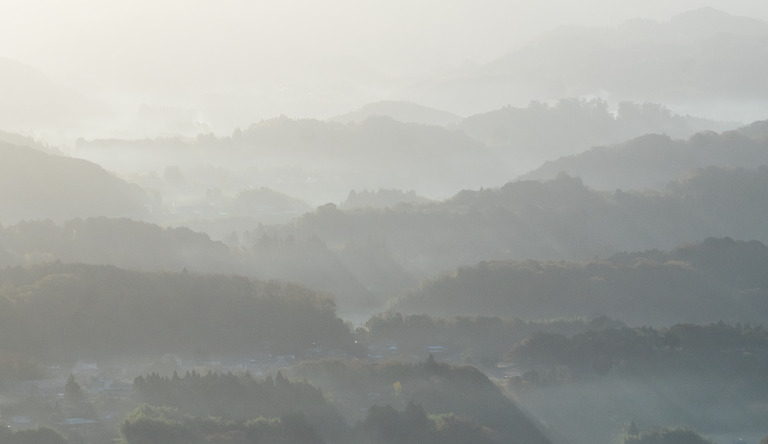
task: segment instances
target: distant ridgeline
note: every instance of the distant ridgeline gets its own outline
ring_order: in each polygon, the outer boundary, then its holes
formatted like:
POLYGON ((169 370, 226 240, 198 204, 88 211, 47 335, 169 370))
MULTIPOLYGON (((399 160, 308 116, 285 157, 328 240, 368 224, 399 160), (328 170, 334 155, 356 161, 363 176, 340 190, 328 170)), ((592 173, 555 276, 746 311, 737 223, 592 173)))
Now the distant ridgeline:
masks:
POLYGON ((584 152, 548 161, 535 170, 520 178, 541 180, 552 179, 562 172, 581 178, 586 185, 600 190, 662 188, 670 181, 684 176, 699 168, 716 167, 730 167, 753 168, 760 165, 768 165, 768 122, 761 121, 739 129, 718 134, 712 131, 699 132, 687 140, 674 138, 667 134, 647 134, 619 144, 596 146, 584 152))
POLYGON ((618 143, 647 134, 665 134, 674 138, 687 138, 700 131, 718 131, 732 130, 739 125, 735 122, 721 122, 689 116, 676 115, 662 105, 650 103, 639 104, 626 101, 620 103, 615 113, 610 110, 607 102, 599 99, 562 98, 554 105, 533 101, 525 108, 507 106, 503 108, 471 116, 455 126, 468 135, 505 154, 502 158, 509 162, 511 168, 516 160, 538 165, 547 160, 553 160, 561 156, 574 155, 595 146, 618 143))
MULTIPOLYGON (((76 149, 85 152, 118 152, 145 153, 151 162, 158 158, 171 158, 175 161, 241 169, 247 167, 263 169, 277 168, 282 169, 299 167, 333 180, 316 186, 333 186, 338 183, 344 192, 354 189, 402 188, 417 189, 422 193, 430 195, 448 195, 458 189, 492 183, 490 177, 497 183, 510 177, 495 152, 480 142, 458 131, 440 127, 399 122, 387 117, 374 116, 360 123, 346 124, 309 119, 296 120, 283 117, 257 122, 244 130, 236 130, 231 137, 216 137, 212 135, 201 135, 194 139, 160 138, 149 140, 129 140, 111 139, 79 141, 76 149)), ((166 165, 155 165, 155 169, 162 169, 166 165)))
POLYGON ((291 225, 261 227, 248 235, 255 239, 264 236, 299 239, 315 238, 338 247, 375 239, 383 241, 394 259, 418 276, 429 276, 458 266, 496 259, 581 260, 597 256, 606 257, 621 251, 637 251, 651 248, 670 249, 685 243, 698 242, 705 238, 729 236, 738 239, 768 242, 768 198, 768 166, 755 169, 707 168, 671 183, 662 191, 630 191, 600 192, 585 186, 580 179, 563 174, 552 180, 542 182, 530 180, 511 182, 499 188, 461 191, 452 198, 438 203, 393 207, 384 212, 379 210, 342 211, 330 204, 303 216, 291 225))
MULTIPOLYGON (((163 137, 152 139, 114 139, 78 140, 75 151, 86 157, 95 155, 111 169, 125 172, 126 165, 112 164, 107 153, 127 153, 145 158, 143 165, 162 172, 169 164, 187 168, 202 164, 229 169, 255 168, 261 171, 272 169, 301 168, 320 181, 312 187, 338 191, 387 188, 415 189, 418 193, 432 198, 448 196, 458 190, 498 185, 560 156, 575 155, 593 147, 619 143, 647 134, 665 134, 674 138, 687 138, 701 131, 725 131, 735 129, 740 124, 676 115, 662 105, 622 102, 614 114, 605 100, 568 98, 551 105, 533 101, 525 108, 505 107, 469 117, 448 127, 403 122, 384 115, 373 114, 358 122, 345 124, 311 119, 291 119, 283 116, 258 122, 243 130, 237 129, 229 136, 199 135, 193 138, 163 137)), ((313 195, 318 191, 297 187, 289 195, 299 192, 313 195)), ((667 181, 677 176, 667 176, 667 181)))
MULTIPOLYGON (((513 181, 499 188, 462 191, 447 201, 422 204, 399 205, 385 209, 359 209, 344 211, 332 204, 324 205, 291 224, 259 227, 241 236, 245 248, 235 249, 185 228, 166 228, 127 219, 96 218, 76 219, 58 224, 43 220, 22 222, 0 228, 0 266, 59 260, 68 263, 110 264, 123 268, 150 270, 234 273, 257 278, 287 280, 335 295, 340 306, 371 307, 414 286, 420 279, 483 261, 532 260, 541 261, 558 260, 581 261, 598 257, 607 258, 621 251, 666 250, 712 237, 768 242, 768 167, 753 169, 708 168, 669 184, 664 191, 631 191, 599 192, 585 186, 580 180, 563 174, 550 181, 513 181)), ((733 314, 739 300, 725 306, 724 319, 733 314)), ((530 312, 513 313, 505 309, 512 316, 529 315, 551 317, 548 313, 530 312)), ((448 308, 430 306, 439 315, 449 315, 448 308)), ((719 321, 720 316, 691 319, 719 321)), ((638 307, 638 314, 653 307, 638 307)))
POLYGON ((387 289, 395 285, 410 285, 416 282, 390 256, 383 244, 376 242, 351 243, 341 250, 332 250, 318 238, 302 239, 279 238, 268 236, 246 240, 252 247, 245 249, 233 249, 221 242, 211 240, 207 234, 196 232, 184 227, 170 228, 124 218, 98 218, 74 219, 58 224, 48 220, 23 221, 0 229, 0 267, 42 262, 60 261, 66 263, 106 264, 132 270, 177 272, 187 268, 191 272, 236 274, 262 279, 272 279, 294 282, 334 295, 339 302, 350 306, 365 306, 370 303, 370 287, 381 288, 382 297, 389 297, 387 289))
POLYGON ((0 229, 0 266, 60 260, 66 263, 102 264, 137 270, 152 271, 181 271, 186 266, 189 270, 218 273, 229 273, 244 271, 239 266, 240 258, 223 243, 212 241, 207 234, 196 232, 184 227, 166 228, 154 224, 123 218, 94 217, 83 219, 79 218, 57 223, 48 219, 24 221, 0 229))
POLYGON ((296 285, 273 282, 260 282, 234 276, 128 271, 108 266, 66 265, 52 263, 25 268, 13 267, 0 270, 0 334, 3 350, 10 352, 20 352, 46 360, 63 359, 74 356, 96 359, 169 353, 217 355, 263 351, 278 353, 297 353, 312 347, 354 351, 354 344, 348 329, 336 314, 333 302, 319 294, 296 285))

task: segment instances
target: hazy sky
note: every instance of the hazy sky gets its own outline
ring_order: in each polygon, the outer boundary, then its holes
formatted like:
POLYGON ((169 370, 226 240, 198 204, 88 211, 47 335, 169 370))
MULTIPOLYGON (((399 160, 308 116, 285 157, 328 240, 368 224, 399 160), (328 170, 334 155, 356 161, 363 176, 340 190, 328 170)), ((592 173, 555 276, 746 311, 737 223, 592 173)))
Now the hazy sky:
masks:
POLYGON ((123 70, 126 78, 139 74, 138 82, 157 75, 164 68, 178 69, 210 62, 232 61, 223 67, 238 66, 250 60, 289 65, 317 56, 354 56, 378 69, 390 72, 426 69, 469 60, 482 63, 499 56, 541 32, 565 23, 615 25, 626 19, 644 17, 664 20, 677 13, 697 7, 712 6, 730 13, 768 19, 768 2, 761 0, 631 0, 470 0, 343 0, 329 1, 307 0, 271 1, 249 0, 141 0, 119 1, 85 0, 26 0, 22 2, 4 0, 0 18, 0 55, 21 60, 57 76, 67 73, 88 76, 87 72, 112 76, 123 70), (154 66, 136 68, 146 62, 154 66))
POLYGON ((140 0, 118 1, 88 0, 0 0, 0 56, 22 61, 48 74, 56 81, 95 95, 118 91, 130 94, 182 95, 189 91, 201 94, 226 90, 258 94, 254 89, 277 90, 291 84, 291 78, 334 77, 342 69, 356 80, 368 77, 413 75, 458 66, 465 62, 485 63, 514 49, 540 33, 564 24, 615 25, 637 16, 665 21, 677 13, 708 5, 736 15, 745 15, 768 20, 768 3, 764 0, 454 0, 290 0, 286 1, 238 0, 140 0))

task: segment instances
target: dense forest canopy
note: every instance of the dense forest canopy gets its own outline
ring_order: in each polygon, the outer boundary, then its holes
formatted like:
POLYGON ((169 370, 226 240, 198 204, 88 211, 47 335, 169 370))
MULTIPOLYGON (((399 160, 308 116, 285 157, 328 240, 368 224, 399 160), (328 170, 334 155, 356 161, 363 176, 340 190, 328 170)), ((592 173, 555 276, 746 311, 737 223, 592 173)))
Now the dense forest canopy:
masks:
MULTIPOLYGON (((387 363, 367 363, 359 361, 329 360, 303 363, 293 369, 292 374, 309 379, 335 397, 343 401, 342 405, 350 415, 358 416, 362 406, 368 409, 368 416, 365 421, 369 421, 374 410, 371 397, 365 393, 374 393, 375 402, 406 407, 412 403, 423 407, 427 413, 436 414, 451 413, 501 434, 501 440, 505 442, 522 442, 545 443, 550 442, 535 422, 531 419, 486 376, 475 368, 467 366, 451 366, 437 361, 430 354, 426 360, 416 363, 391 362, 387 363)), ((398 433, 391 429, 389 433, 398 433)))
POLYGON ((715 322, 719 321, 768 323, 768 282, 764 272, 768 264, 768 247, 757 241, 748 242, 710 238, 701 243, 688 245, 667 252, 621 253, 605 260, 591 260, 579 262, 531 261, 513 261, 483 262, 475 266, 460 268, 454 272, 423 282, 418 289, 411 290, 390 302, 390 310, 411 313, 430 313, 434 315, 478 314, 535 319, 583 316, 602 314, 635 325, 666 325, 676 322, 715 322))
POLYGON ((40 359, 68 360, 76 356, 101 359, 170 353, 209 356, 262 352, 297 353, 315 346, 333 348, 354 352, 354 345, 348 329, 336 315, 334 304, 322 295, 295 285, 273 282, 259 282, 236 276, 127 271, 108 266, 70 265, 51 263, 37 266, 5 268, 1 273, 3 287, 0 291, 2 348, 8 351, 27 354, 40 359))

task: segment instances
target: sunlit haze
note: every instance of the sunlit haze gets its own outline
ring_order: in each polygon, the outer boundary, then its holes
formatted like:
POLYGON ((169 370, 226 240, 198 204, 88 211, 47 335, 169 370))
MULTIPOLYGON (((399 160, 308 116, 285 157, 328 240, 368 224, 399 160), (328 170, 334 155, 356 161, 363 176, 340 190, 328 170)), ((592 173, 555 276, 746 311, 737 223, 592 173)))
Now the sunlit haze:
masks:
MULTIPOLYGON (((380 99, 413 100, 402 86, 432 76, 445 76, 472 64, 484 64, 502 56, 547 31, 567 24, 616 26, 632 18, 647 18, 663 21, 681 12, 708 5, 736 15, 768 19, 768 4, 761 1, 620 1, 598 0, 579 2, 564 0, 530 1, 483 0, 365 1, 197 1, 30 1, 18 2, 4 1, 0 18, 0 55, 26 64, 50 77, 54 82, 71 87, 95 99, 103 100, 118 112, 132 113, 142 104, 214 110, 232 116, 232 128, 223 123, 213 129, 229 132, 237 122, 242 125, 283 114, 293 117, 326 118, 380 99)), ((466 113, 468 109, 448 109, 453 112, 466 113)))
POLYGON ((0 444, 436 444, 768 444, 768 94, 768 0, 0 0, 0 444))

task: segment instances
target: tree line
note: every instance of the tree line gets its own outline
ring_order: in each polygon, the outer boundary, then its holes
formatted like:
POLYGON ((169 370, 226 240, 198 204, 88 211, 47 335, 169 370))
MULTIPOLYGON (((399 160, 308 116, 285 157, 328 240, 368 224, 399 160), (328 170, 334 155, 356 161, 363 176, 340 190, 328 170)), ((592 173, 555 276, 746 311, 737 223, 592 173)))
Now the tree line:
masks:
POLYGON ((202 275, 190 273, 136 272, 105 266, 53 263, 29 267, 13 267, 0 270, 0 279, 4 283, 0 291, 0 347, 7 352, 21 352, 47 361, 87 356, 94 359, 175 353, 197 357, 266 352, 281 354, 300 353, 309 348, 318 347, 357 352, 348 328, 336 314, 334 302, 325 295, 294 284, 258 281, 232 275, 202 275))

